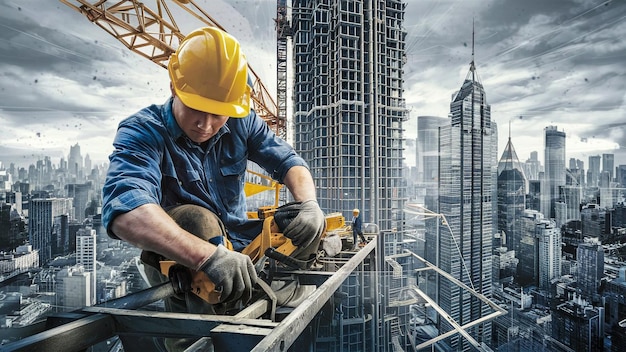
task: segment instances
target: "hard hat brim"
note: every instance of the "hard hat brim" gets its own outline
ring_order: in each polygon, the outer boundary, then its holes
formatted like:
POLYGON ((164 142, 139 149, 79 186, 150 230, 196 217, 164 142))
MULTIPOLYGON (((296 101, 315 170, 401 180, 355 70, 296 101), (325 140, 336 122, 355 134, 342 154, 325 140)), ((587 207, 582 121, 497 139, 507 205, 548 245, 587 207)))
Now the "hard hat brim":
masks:
POLYGON ((246 86, 246 90, 240 101, 228 102, 222 102, 200 96, 199 95, 185 92, 177 88, 174 83, 174 89, 177 95, 185 106, 200 111, 221 116, 227 116, 235 118, 242 118, 248 116, 250 112, 250 88, 246 86))

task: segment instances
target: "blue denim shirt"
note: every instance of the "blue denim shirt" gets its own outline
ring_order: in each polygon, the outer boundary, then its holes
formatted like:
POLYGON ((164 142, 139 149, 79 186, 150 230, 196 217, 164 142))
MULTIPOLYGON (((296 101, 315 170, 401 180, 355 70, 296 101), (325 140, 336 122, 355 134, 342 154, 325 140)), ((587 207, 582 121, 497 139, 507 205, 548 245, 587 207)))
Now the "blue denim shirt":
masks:
POLYGON ((299 157, 289 144, 275 135, 264 121, 253 111, 245 118, 229 118, 226 124, 208 142, 204 148, 187 137, 179 127, 172 113, 172 97, 163 105, 152 105, 123 120, 119 125, 113 145, 115 151, 109 156, 110 164, 103 190, 102 222, 109 234, 115 237, 110 228, 113 218, 147 203, 160 204, 163 208, 183 204, 194 204, 205 207, 217 214, 227 228, 229 237, 236 250, 240 250, 261 232, 262 221, 247 220, 244 180, 248 160, 255 162, 269 173, 276 180, 282 183, 288 169, 297 165, 308 167, 305 161, 299 157))

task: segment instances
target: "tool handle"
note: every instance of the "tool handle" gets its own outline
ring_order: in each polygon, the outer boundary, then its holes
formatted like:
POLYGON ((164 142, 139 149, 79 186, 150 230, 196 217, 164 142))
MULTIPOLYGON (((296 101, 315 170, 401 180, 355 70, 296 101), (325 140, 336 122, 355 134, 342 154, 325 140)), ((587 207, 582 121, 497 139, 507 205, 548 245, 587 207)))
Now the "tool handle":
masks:
POLYGON ((307 269, 307 262, 300 260, 284 254, 270 247, 266 249, 265 254, 268 258, 274 259, 294 269, 307 269))

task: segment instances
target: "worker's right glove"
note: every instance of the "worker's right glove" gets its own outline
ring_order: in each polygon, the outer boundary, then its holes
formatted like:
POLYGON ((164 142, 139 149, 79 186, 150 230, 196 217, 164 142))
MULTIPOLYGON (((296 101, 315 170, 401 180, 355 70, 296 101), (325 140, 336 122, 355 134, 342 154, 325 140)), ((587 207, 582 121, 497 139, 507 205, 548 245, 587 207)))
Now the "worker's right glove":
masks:
POLYGON ((290 239, 294 245, 301 248, 305 248, 319 238, 323 232, 325 227, 325 217, 316 200, 308 200, 303 202, 294 202, 286 204, 278 208, 274 215, 274 219, 281 230, 284 236, 290 239))
POLYGON ((202 264, 200 268, 209 278, 214 283, 217 291, 221 290, 220 303, 228 303, 235 302, 240 298, 245 305, 249 301, 252 295, 252 289, 257 280, 257 275, 253 264, 249 256, 228 249, 222 245, 219 245, 214 253, 202 264))

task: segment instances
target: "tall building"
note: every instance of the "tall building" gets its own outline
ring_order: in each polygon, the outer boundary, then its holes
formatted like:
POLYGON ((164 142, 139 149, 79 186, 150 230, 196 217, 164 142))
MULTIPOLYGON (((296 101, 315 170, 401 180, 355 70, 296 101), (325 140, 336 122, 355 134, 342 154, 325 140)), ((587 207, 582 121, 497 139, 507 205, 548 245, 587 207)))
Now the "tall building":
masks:
POLYGON ((566 206, 566 212, 564 218, 565 222, 576 220, 580 220, 580 206, 582 199, 582 188, 579 186, 566 186, 561 188, 561 193, 563 202, 566 206))
POLYGON ((525 197, 527 192, 526 179, 523 169, 511 141, 510 136, 508 142, 498 164, 497 195, 498 232, 504 235, 504 239, 500 245, 505 245, 510 250, 514 250, 512 242, 510 245, 508 240, 512 238, 515 231, 520 231, 516 227, 519 225, 518 218, 523 215, 525 208, 525 197))
POLYGON ((29 204, 28 221, 28 226, 29 240, 34 250, 38 250, 40 255, 40 262, 42 265, 52 258, 52 235, 55 219, 55 217, 70 214, 72 213, 72 200, 68 198, 38 198, 30 200, 29 204))
POLYGON ((76 266, 67 267, 57 272, 55 292, 57 296, 57 305, 66 311, 70 311, 87 306, 91 306, 91 297, 93 296, 91 282, 91 274, 85 270, 82 265, 74 265, 76 266))
POLYGON ((536 151, 532 151, 529 158, 524 164, 525 170, 525 174, 528 180, 539 180, 539 174, 542 170, 540 162, 538 159, 538 154, 536 151))
POLYGON ((552 337, 557 345, 548 345, 549 350, 563 350, 559 345, 566 345, 570 350, 577 351, 600 351, 604 350, 603 337, 604 339, 604 308, 599 307, 595 307, 579 297, 575 296, 572 299, 557 306, 552 315, 552 337))
POLYGON ((579 244, 576 251, 577 269, 577 281, 578 287, 582 296, 589 300, 591 300, 596 293, 597 295, 601 280, 604 275, 604 250, 598 238, 585 238, 584 242, 579 244))
MULTIPOLYGON (((446 216, 447 226, 439 226, 436 232, 430 226, 426 235, 427 247, 432 247, 427 243, 434 240, 436 251, 434 260, 437 266, 459 280, 487 297, 491 297, 493 217, 495 183, 497 142, 495 132, 496 126, 491 120, 490 109, 483 86, 478 78, 473 59, 469 71, 460 89, 453 97, 450 107, 450 123, 440 128, 440 155, 438 212, 446 216)), ((463 294, 447 280, 440 280, 437 284, 438 303, 454 320, 462 325, 486 315, 486 308, 476 299, 463 294)), ((468 330, 477 341, 489 343, 491 337, 491 328, 485 324, 480 324, 468 330)), ((453 336, 448 342, 454 350, 467 348, 465 341, 453 336)), ((440 322, 440 332, 447 331, 450 327, 447 322, 440 322)))
POLYGON ((619 165, 616 169, 616 183, 617 181, 619 187, 626 188, 626 165, 619 165))
POLYGON ((448 123, 448 119, 434 116, 417 116, 417 144, 416 163, 418 171, 418 182, 426 184, 437 184, 438 171, 439 153, 438 149, 439 141, 439 127, 448 123))
POLYGON ((609 182, 613 182, 614 170, 614 154, 610 153, 605 153, 603 154, 602 155, 602 171, 604 172, 608 172, 609 174, 609 182))
POLYGON ((75 145, 70 147, 70 151, 68 157, 68 172, 70 176, 70 180, 73 182, 77 182, 80 181, 83 175, 83 158, 80 151, 80 147, 77 142, 75 145))
POLYGON ((93 197, 93 187, 94 187, 92 182, 87 182, 79 184, 72 183, 65 185, 66 196, 73 199, 74 212, 75 218, 77 221, 82 223, 86 217, 85 212, 87 207, 89 203, 93 197))
POLYGON ((439 160, 439 127, 449 122, 447 118, 431 116, 418 116, 417 125, 418 123, 418 130, 416 160, 418 175, 417 181, 418 187, 417 195, 419 200, 422 200, 426 208, 432 210, 436 209, 436 205, 438 197, 438 182, 439 160))
POLYGON ((542 213, 535 210, 526 210, 523 216, 518 221, 520 222, 519 229, 520 229, 519 236, 516 232, 512 240, 514 249, 519 260, 517 271, 516 281, 522 286, 537 286, 539 281, 539 263, 537 238, 536 234, 537 230, 537 225, 545 220, 542 213))
POLYGON ((561 258, 562 254, 561 245, 561 231, 553 220, 544 219, 536 225, 536 233, 538 244, 538 279, 540 289, 550 292, 552 280, 559 278, 561 275, 561 258))
POLYGON ((90 157, 87 153, 84 159, 84 172, 86 176, 90 174, 92 169, 92 162, 90 157))
POLYGON ((91 295, 90 300, 91 304, 95 304, 96 294, 96 254, 97 256, 96 247, 96 230, 90 227, 86 227, 78 230, 76 236, 76 264, 83 265, 85 272, 90 272, 91 286, 92 286, 90 291, 91 295))
POLYGON ((589 187, 597 187, 598 185, 600 175, 601 157, 598 155, 594 156, 589 156, 589 166, 587 180, 588 184, 586 185, 589 187))
POLYGON ((545 165, 544 179, 542 181, 541 200, 541 212, 548 218, 555 218, 555 204, 560 198, 560 188, 566 184, 565 149, 565 132, 559 131, 556 126, 549 126, 545 128, 545 157, 544 161, 545 165))
POLYGON ((365 222, 378 223, 381 229, 402 228, 405 191, 402 175, 403 165, 403 124, 408 115, 403 94, 403 61, 405 57, 405 30, 403 26, 405 4, 401 0, 361 1, 294 0, 291 7, 294 68, 294 147, 308 163, 318 188, 318 201, 323 210, 348 212, 359 207, 365 222))

